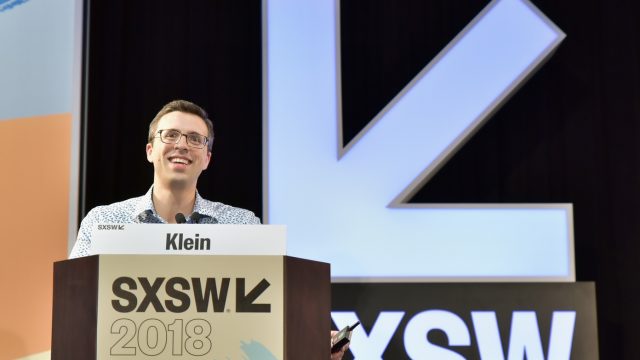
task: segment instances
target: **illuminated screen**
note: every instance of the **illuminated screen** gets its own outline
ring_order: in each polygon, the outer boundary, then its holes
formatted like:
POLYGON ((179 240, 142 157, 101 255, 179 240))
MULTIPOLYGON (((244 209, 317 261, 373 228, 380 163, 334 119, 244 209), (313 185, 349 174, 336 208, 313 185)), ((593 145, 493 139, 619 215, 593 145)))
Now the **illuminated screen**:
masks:
POLYGON ((331 263, 333 281, 444 280, 574 281, 572 204, 470 204, 462 205, 406 204, 406 200, 481 126, 491 113, 545 60, 564 38, 564 34, 529 2, 516 0, 493 1, 474 18, 371 122, 346 149, 341 148, 339 111, 340 103, 339 44, 338 3, 324 0, 292 1, 266 1, 265 42, 265 222, 288 225, 288 254, 331 263))

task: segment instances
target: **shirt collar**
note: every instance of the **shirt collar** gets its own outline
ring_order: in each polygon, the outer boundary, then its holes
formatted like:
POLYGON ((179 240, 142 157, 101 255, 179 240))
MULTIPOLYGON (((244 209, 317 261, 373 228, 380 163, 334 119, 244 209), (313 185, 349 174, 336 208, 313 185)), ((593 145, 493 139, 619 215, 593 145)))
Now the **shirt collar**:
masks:
POLYGON ((138 200, 135 204, 135 207, 132 213, 135 222, 148 222, 146 219, 153 217, 159 220, 161 220, 157 214, 153 205, 152 195, 153 193, 153 184, 146 193, 146 194, 138 198, 138 200))
POLYGON ((214 217, 214 215, 209 206, 207 206, 207 200, 200 196, 197 190, 196 191, 196 199, 194 205, 193 212, 196 212, 202 215, 210 217, 214 217))
MULTIPOLYGON (((161 218, 157 213, 154 206, 152 198, 153 190, 153 186, 152 184, 146 194, 139 198, 137 202, 133 213, 135 218, 135 219, 148 218, 149 216, 153 216, 162 222, 166 222, 166 220, 161 218)), ((193 210, 194 214, 196 212, 204 216, 210 217, 214 217, 212 210, 207 206, 207 201, 199 195, 198 191, 196 189, 196 197, 193 210)))

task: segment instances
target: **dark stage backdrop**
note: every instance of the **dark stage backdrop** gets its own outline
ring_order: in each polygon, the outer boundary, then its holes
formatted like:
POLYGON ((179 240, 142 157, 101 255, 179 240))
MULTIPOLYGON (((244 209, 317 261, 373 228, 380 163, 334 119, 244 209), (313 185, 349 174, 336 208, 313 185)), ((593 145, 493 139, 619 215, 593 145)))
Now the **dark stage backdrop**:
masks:
MULTIPOLYGON (((640 266, 640 211, 634 206, 640 202, 640 26, 640 5, 634 2, 534 0, 534 4, 568 35, 557 52, 411 201, 415 202, 481 202, 574 203, 577 280, 596 282, 600 346, 602 359, 636 359, 640 310, 637 305, 640 287, 636 274, 640 266)), ((144 150, 148 123, 164 103, 176 98, 190 99, 208 109, 215 124, 216 135, 211 166, 200 181, 199 190, 207 198, 250 209, 262 215, 261 143, 262 85, 261 62, 261 1, 191 1, 167 3, 115 0, 89 3, 87 94, 84 99, 86 135, 83 213, 96 206, 143 194, 152 183, 152 166, 146 162, 144 150)), ((341 3, 344 97, 352 107, 345 107, 345 143, 488 2, 468 0, 388 0, 364 1, 346 0, 341 3)))
POLYGON ((215 138, 211 163, 199 181, 199 190, 203 197, 250 209, 260 215, 261 209, 261 40, 261 1, 189 1, 185 2, 119 1, 90 1, 88 37, 88 70, 85 124, 86 128, 84 213, 94 206, 144 194, 153 182, 153 169, 146 159, 145 149, 149 123, 164 104, 174 99, 189 99, 206 109, 214 123, 215 138))

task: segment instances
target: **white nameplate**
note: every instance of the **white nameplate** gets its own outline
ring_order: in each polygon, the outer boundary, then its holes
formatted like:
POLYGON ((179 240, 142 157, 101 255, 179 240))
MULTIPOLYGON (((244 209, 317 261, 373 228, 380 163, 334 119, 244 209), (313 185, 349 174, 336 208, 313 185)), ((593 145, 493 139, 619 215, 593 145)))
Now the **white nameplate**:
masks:
POLYGON ((241 225, 219 224, 98 224, 94 226, 91 244, 91 254, 167 254, 218 255, 286 255, 286 225, 241 225))

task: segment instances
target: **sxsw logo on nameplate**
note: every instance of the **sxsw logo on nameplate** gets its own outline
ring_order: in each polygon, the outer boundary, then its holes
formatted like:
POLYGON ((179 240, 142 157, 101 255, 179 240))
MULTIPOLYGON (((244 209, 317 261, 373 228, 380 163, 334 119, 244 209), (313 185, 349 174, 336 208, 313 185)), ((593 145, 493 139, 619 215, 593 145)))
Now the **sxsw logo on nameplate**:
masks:
POLYGON ((348 146, 342 147, 340 108, 339 0, 263 1, 264 21, 264 166, 265 222, 288 225, 288 254, 332 263, 332 277, 338 281, 414 280, 427 279, 469 280, 574 281, 572 208, 570 204, 413 204, 406 203, 435 173, 556 49, 566 35, 528 0, 493 0, 418 73, 348 146))
POLYGON ((133 359, 168 358, 193 359, 282 359, 284 339, 282 258, 271 256, 240 256, 226 257, 196 256, 162 256, 162 262, 158 256, 121 256, 103 255, 99 263, 98 330, 97 359, 117 358, 133 359))
POLYGON ((125 225, 121 224, 107 224, 105 225, 97 225, 97 230, 101 231, 118 230, 123 230, 125 229, 125 225))

